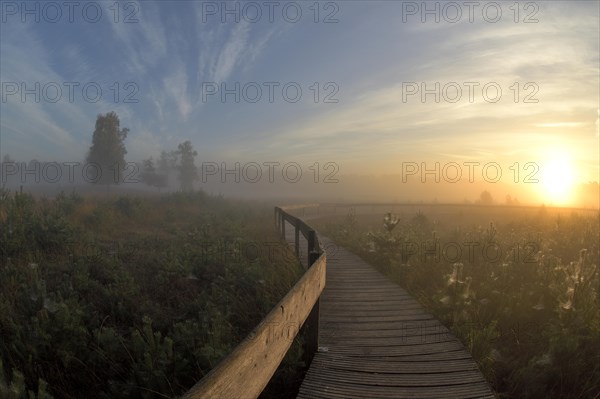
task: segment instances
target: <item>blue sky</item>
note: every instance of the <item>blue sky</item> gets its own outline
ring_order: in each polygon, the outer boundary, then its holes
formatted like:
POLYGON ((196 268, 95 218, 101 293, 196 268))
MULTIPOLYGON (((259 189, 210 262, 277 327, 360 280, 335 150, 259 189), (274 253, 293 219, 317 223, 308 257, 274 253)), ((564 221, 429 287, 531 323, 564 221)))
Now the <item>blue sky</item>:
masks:
POLYGON ((41 20, 30 14, 23 24, 19 1, 16 12, 3 1, 0 31, 0 79, 3 84, 0 129, 0 152, 18 159, 82 161, 90 144, 96 115, 113 110, 120 116, 122 125, 131 129, 126 142, 128 160, 137 161, 191 139, 202 161, 264 161, 337 162, 341 173, 372 174, 398 173, 401 161, 495 161, 506 167, 514 162, 540 162, 558 156, 568 159, 579 181, 598 180, 599 11, 597 1, 569 2, 521 2, 516 23, 513 2, 499 2, 503 16, 495 23, 493 7, 484 18, 482 8, 490 2, 480 2, 470 22, 465 2, 456 2, 464 15, 452 24, 455 10, 440 2, 440 22, 431 15, 422 23, 420 9, 412 15, 412 4, 422 8, 422 3, 362 1, 319 2, 318 23, 314 23, 314 2, 297 2, 283 15, 284 2, 277 3, 271 23, 264 1, 256 2, 263 14, 258 23, 247 22, 256 15, 241 2, 159 1, 117 2, 120 19, 115 20, 115 2, 94 2, 84 19, 81 2, 71 23, 64 7, 61 20, 53 24, 54 12, 41 2, 27 2, 41 20), (219 93, 203 101, 203 86, 224 84, 232 89, 237 81, 243 87, 254 81, 263 88, 263 97, 256 104, 243 99, 235 104, 232 94, 221 103, 219 93), (421 99, 419 93, 403 98, 409 88, 434 87, 437 81, 442 87, 452 81, 462 88, 462 96, 457 102, 435 101, 433 94, 421 99), (42 86, 52 81, 62 87, 62 98, 51 104, 52 92, 36 103, 32 95, 10 94, 14 83, 33 89, 36 81, 42 86), (96 104, 82 98, 81 86, 92 82, 102 88, 102 98, 96 104), (302 97, 295 103, 284 100, 281 88, 291 82, 302 89, 302 97), (480 88, 491 83, 503 90, 498 102, 486 102, 480 88), (224 23, 218 14, 223 6, 231 8, 240 7, 239 23, 230 14, 224 23), (278 82, 272 104, 266 99, 268 91, 263 82, 278 82), (78 82, 71 102, 64 82, 78 82), (469 101, 465 82, 475 83, 473 102, 469 101), (100 20, 92 24, 96 6, 103 10, 100 20), (299 7, 303 16, 295 23, 289 21, 299 7), (123 18, 130 12, 137 22, 123 24, 123 18), (334 93, 335 103, 324 103, 324 95, 334 93), (132 94, 137 103, 123 103, 125 95, 132 94), (315 82, 320 90, 319 102, 314 101, 315 82), (324 23, 323 19, 329 14, 338 22, 324 23), (528 14, 538 22, 523 23, 528 14), (537 103, 524 103, 528 93, 537 103), (118 83, 118 101, 113 97, 118 83))

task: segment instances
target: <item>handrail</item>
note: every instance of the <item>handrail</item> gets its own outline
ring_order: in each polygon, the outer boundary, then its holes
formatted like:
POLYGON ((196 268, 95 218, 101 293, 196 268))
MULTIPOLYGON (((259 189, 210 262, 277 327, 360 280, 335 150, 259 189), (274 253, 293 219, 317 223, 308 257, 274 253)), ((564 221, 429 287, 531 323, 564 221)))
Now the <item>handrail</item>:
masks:
POLYGON ((289 222, 295 229, 295 243, 294 247, 296 256, 300 259, 299 233, 302 233, 308 244, 307 268, 313 263, 320 254, 324 252, 324 249, 314 229, 308 225, 299 218, 287 212, 287 210, 295 210, 302 209, 303 215, 307 208, 316 207, 319 209, 319 204, 299 205, 281 207, 275 207, 275 221, 282 237, 285 237, 285 221, 289 222))
POLYGON ((295 254, 299 256, 299 236, 301 232, 307 241, 308 259, 305 273, 286 295, 245 339, 224 359, 184 395, 185 399, 208 398, 257 398, 264 389, 289 349, 301 325, 305 325, 307 336, 304 348, 305 364, 307 368, 318 348, 319 299, 325 285, 326 267, 326 255, 321 246, 316 232, 302 220, 288 213, 285 209, 299 209, 303 206, 275 207, 275 217, 278 229, 285 240, 285 222, 290 222, 295 229, 295 254))

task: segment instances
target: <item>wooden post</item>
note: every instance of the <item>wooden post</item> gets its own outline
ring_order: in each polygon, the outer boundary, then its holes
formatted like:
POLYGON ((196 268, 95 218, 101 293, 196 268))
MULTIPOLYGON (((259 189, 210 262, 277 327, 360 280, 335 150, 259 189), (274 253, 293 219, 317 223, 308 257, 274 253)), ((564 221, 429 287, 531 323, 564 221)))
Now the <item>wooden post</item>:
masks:
POLYGON ((307 239, 308 243, 307 248, 307 259, 308 263, 307 267, 310 268, 314 262, 315 262, 318 257, 318 250, 316 250, 316 235, 314 230, 308 230, 308 235, 307 239))
MULTIPOLYGON (((307 331, 306 342, 304 348, 304 357, 305 367, 308 369, 318 349, 319 319, 319 300, 317 300, 310 313, 307 319, 307 331)), ((308 268, 311 268, 320 256, 318 248, 318 243, 315 231, 313 230, 309 230, 307 239, 308 243, 308 268)))
POLYGON ((306 320, 307 326, 306 342, 305 342, 303 355, 304 359, 304 363, 307 370, 310 366, 315 354, 318 350, 319 321, 319 304, 320 300, 318 298, 306 320))
POLYGON ((300 254, 299 249, 300 251, 299 242, 300 244, 300 239, 299 235, 300 231, 299 223, 296 223, 295 226, 295 251, 296 257, 300 258, 300 254))

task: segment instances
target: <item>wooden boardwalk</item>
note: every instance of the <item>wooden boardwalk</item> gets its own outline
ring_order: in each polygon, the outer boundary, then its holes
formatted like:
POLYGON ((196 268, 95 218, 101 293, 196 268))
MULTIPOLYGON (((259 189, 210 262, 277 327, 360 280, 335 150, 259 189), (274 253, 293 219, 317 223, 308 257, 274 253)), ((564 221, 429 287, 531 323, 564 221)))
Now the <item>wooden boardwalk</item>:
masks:
MULTIPOLYGON (((324 237, 320 236, 327 253, 326 286, 320 301, 319 348, 301 386, 298 398, 314 399, 319 398, 345 399, 350 398, 495 398, 493 392, 478 369, 476 364, 461 342, 404 290, 389 280, 357 256, 342 248, 336 246, 324 237)), ((294 233, 292 228, 286 228, 286 240, 294 242, 294 233)), ((306 253, 301 253, 300 259, 306 259, 306 253)))

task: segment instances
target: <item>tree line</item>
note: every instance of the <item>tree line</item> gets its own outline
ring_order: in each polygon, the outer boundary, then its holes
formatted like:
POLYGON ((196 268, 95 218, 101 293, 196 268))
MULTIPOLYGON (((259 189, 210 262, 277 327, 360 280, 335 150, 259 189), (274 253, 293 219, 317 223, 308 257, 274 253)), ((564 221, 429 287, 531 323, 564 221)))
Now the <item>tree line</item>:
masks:
MULTIPOLYGON (((125 157, 127 151, 124 142, 129 132, 129 128, 121 128, 119 118, 115 112, 111 111, 103 115, 98 114, 92 138, 92 143, 86 158, 86 162, 97 165, 100 171, 111 171, 115 173, 103 173, 93 183, 106 185, 119 184, 123 181, 123 172, 126 166, 125 157)), ((160 189, 169 186, 169 177, 173 172, 177 172, 180 188, 184 191, 193 191, 193 183, 198 177, 197 168, 195 164, 197 153, 194 149, 192 144, 189 140, 179 144, 177 150, 161 152, 160 156, 156 161, 151 157, 142 161, 142 167, 141 180, 148 185, 160 189)))

